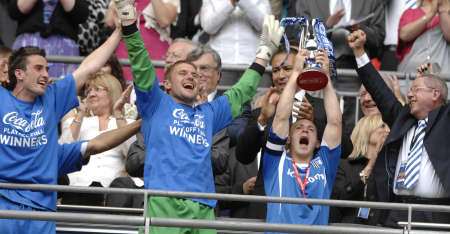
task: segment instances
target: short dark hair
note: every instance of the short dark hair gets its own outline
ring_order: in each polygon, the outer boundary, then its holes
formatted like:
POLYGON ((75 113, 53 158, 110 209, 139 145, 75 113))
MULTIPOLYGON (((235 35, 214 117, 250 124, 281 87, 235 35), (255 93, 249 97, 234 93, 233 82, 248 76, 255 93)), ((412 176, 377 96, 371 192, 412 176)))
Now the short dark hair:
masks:
POLYGON ((175 68, 176 67, 181 64, 188 64, 192 66, 197 70, 197 69, 196 65, 189 61, 184 60, 180 60, 167 67, 165 74, 165 80, 170 80, 172 73, 175 68))
POLYGON ((5 87, 9 90, 13 90, 15 87, 17 83, 17 79, 15 75, 15 70, 18 69, 26 70, 27 60, 28 57, 34 55, 39 55, 45 58, 46 56, 45 50, 42 49, 38 47, 32 46, 26 46, 18 49, 12 52, 11 56, 9 57, 8 66, 8 73, 9 83, 5 87))
POLYGON ((9 57, 12 52, 13 51, 9 48, 5 46, 0 46, 0 57, 4 57, 7 56, 9 57))

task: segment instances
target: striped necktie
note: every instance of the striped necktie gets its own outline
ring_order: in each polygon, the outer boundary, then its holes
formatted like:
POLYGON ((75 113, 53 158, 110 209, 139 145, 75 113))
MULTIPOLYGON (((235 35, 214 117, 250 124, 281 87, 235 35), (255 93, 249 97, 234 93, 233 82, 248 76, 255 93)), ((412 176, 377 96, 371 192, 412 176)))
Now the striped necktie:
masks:
POLYGON ((404 182, 405 188, 409 190, 414 188, 417 183, 419 179, 422 151, 423 153, 423 140, 425 135, 425 131, 427 124, 426 120, 419 120, 418 124, 415 130, 413 138, 410 145, 410 152, 409 150, 406 166, 405 180, 404 182))

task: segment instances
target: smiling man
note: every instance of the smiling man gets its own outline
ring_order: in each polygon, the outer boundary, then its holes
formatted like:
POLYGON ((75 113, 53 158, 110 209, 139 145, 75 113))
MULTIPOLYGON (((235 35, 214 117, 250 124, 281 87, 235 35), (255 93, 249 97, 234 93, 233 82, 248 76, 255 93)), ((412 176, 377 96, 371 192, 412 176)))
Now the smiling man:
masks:
MULTIPOLYGON (((57 147, 58 134, 57 129, 60 119, 69 111, 78 105, 77 93, 84 84, 90 74, 100 69, 110 57, 120 40, 120 31, 116 30, 110 38, 99 48, 90 54, 72 74, 68 74, 64 79, 49 84, 48 64, 43 50, 37 47, 23 47, 13 52, 9 59, 8 66, 8 74, 9 82, 5 88, 0 87, 0 99, 2 103, 0 107, 0 153, 1 157, 0 164, 0 182, 19 183, 57 184, 58 167, 59 161, 57 147)), ((0 189, 0 209, 52 211, 56 210, 56 192, 0 189)), ((0 226, 0 233, 55 233, 55 222, 42 222, 38 225, 35 221, 12 222, 2 222, 0 226)))
MULTIPOLYGON (((444 81, 437 76, 428 74, 419 76, 413 81, 407 95, 409 104, 404 106, 400 103, 382 80, 381 75, 373 68, 363 47, 366 41, 366 35, 362 30, 357 30, 348 36, 348 42, 354 53, 358 66, 357 72, 367 90, 371 95, 382 115, 383 120, 391 129, 378 158, 372 173, 376 186, 379 201, 392 201, 408 203, 437 204, 450 204, 450 175, 448 171, 450 146, 448 142, 450 135, 450 122, 449 113, 450 109, 447 103, 448 91, 447 86, 444 81)), ((412 222, 450 223, 450 217, 446 213, 412 212, 412 222)), ((385 225, 397 227, 397 221, 408 221, 407 211, 392 211, 381 220, 385 225)))
MULTIPOLYGON (((342 115, 339 108, 338 100, 330 80, 324 90, 324 103, 327 122, 321 144, 318 139, 317 128, 311 120, 299 118, 291 127, 289 123, 295 94, 297 88, 296 79, 303 69, 303 65, 307 55, 306 51, 302 51, 297 54, 292 73, 280 97, 278 105, 286 108, 277 108, 265 149, 263 171, 265 191, 268 196, 281 196, 307 198, 317 198, 328 199, 331 193, 341 152, 342 115)), ((267 207, 267 223, 314 224, 324 225, 328 223, 329 206, 305 205, 270 203, 267 207)), ((328 68, 328 58, 323 51, 316 54, 316 61, 322 63, 324 68, 328 68)), ((323 71, 329 76, 329 69, 323 71)))
MULTIPOLYGON (((126 43, 133 72, 137 101, 138 110, 143 120, 142 130, 146 147, 146 156, 144 170, 144 188, 178 191, 199 192, 214 192, 214 185, 210 155, 212 140, 213 135, 226 127, 236 117, 241 113, 243 104, 249 101, 253 96, 266 66, 272 55, 278 46, 284 30, 272 16, 266 18, 258 52, 255 61, 243 75, 240 81, 223 95, 211 101, 196 105, 196 98, 199 93, 200 85, 196 66, 190 62, 178 61, 168 68, 164 85, 168 94, 161 91, 158 86, 155 71, 136 25, 136 13, 131 1, 116 0, 123 28, 123 37, 126 43)), ((214 219, 214 209, 217 201, 201 199, 183 199, 152 196, 149 201, 149 217, 189 218, 194 219, 214 219)), ((151 233, 216 233, 211 230, 195 230, 187 228, 170 228, 151 226, 151 233)))

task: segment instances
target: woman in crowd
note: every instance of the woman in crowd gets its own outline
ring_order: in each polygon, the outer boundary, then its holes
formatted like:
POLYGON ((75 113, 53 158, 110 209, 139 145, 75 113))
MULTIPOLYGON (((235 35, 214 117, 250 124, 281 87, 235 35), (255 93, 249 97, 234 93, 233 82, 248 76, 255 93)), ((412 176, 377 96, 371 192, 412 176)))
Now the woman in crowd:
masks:
MULTIPOLYGON (((77 42, 78 25, 85 22, 89 14, 88 5, 88 1, 82 0, 10 0, 8 7, 8 11, 11 17, 18 21, 17 36, 12 48, 15 49, 25 46, 36 46, 45 49, 47 55, 54 55, 79 56, 79 48, 77 42)), ((49 63, 49 77, 58 77, 73 72, 77 66, 73 64, 57 63, 49 63)))
MULTIPOLYGON (((363 117, 357 123, 351 135, 351 140, 353 144, 353 150, 347 159, 342 159, 339 166, 332 195, 332 199, 345 200, 375 200, 369 197, 373 195, 371 188, 367 188, 367 182, 379 152, 389 132, 389 127, 383 123, 380 113, 363 117)), ((365 212, 357 208, 339 207, 332 207, 330 210, 330 223, 357 223, 372 224, 377 221, 372 217, 374 212, 372 212, 369 219, 360 214, 365 212)))
MULTIPOLYGON (((85 90, 85 98, 81 104, 75 116, 67 119, 63 122, 61 142, 65 143, 80 140, 89 140, 105 131, 119 128, 132 121, 124 118, 123 111, 123 107, 129 96, 131 91, 131 85, 122 94, 122 88, 118 80, 110 74, 100 72, 96 74, 87 82, 85 90)), ((69 174, 70 185, 81 186, 97 186, 108 187, 115 178, 126 175, 124 165, 127 152, 130 144, 135 141, 134 137, 115 148, 97 155, 92 155, 88 164, 84 166, 81 171, 69 174)), ((68 204, 103 205, 104 201, 103 195, 86 194, 68 194, 63 197, 63 203, 68 204)))
POLYGON ((450 60, 450 49, 448 45, 450 41, 450 0, 420 0, 418 8, 412 9, 408 9, 401 15, 399 26, 399 39, 397 51, 397 55, 400 61, 399 71, 408 72, 415 72, 415 68, 419 65, 426 62, 434 62, 446 67, 450 60))

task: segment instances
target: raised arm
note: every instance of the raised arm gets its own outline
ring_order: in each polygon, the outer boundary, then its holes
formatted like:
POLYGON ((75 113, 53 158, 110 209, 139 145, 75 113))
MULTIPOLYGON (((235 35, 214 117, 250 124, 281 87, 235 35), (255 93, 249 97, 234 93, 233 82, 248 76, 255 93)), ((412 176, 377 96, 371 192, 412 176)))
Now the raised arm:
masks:
POLYGON ((119 128, 109 131, 105 132, 101 134, 89 141, 84 155, 83 160, 87 159, 91 155, 97 154, 111 149, 119 145, 140 131, 141 121, 140 119, 121 128, 119 128))
POLYGON ((151 3, 153 7, 155 13, 155 17, 156 21, 161 28, 165 28, 170 26, 176 19, 177 15, 177 6, 174 5, 170 3, 166 3, 162 0, 152 0, 151 3))
POLYGON ((275 116, 272 125, 272 129, 275 134, 279 137, 283 139, 289 136, 289 122, 293 107, 294 98, 297 88, 297 78, 303 70, 305 59, 308 53, 304 50, 301 50, 296 56, 292 74, 291 75, 281 95, 277 105, 279 108, 276 109, 275 116))
POLYGON ((118 17, 120 19, 123 29, 123 36, 128 52, 133 75, 133 81, 137 89, 144 92, 149 91, 153 86, 155 82, 157 82, 155 69, 151 61, 148 53, 143 42, 143 40, 139 32, 136 24, 137 18, 136 10, 133 4, 126 0, 115 0, 115 7, 117 7, 118 17))
POLYGON ((413 41, 419 36, 427 29, 427 25, 432 21, 437 12, 438 6, 438 0, 433 0, 431 4, 429 9, 425 11, 425 15, 411 22, 406 22, 411 20, 411 10, 406 10, 402 15, 400 19, 399 34, 399 39, 404 42, 408 42, 413 41))
POLYGON ((440 19, 440 26, 444 37, 447 42, 450 42, 450 0, 441 0, 439 4, 439 8, 438 11, 440 19))
POLYGON ((349 45, 353 50, 358 66, 357 72, 364 86, 370 94, 374 100, 378 107, 383 117, 383 121, 391 127, 397 115, 401 109, 402 105, 397 99, 394 94, 386 84, 379 73, 376 70, 371 63, 364 49, 364 44, 366 40, 366 36, 364 32, 360 30, 351 33, 347 38, 349 45))
POLYGON ((100 47, 93 51, 90 55, 85 58, 81 64, 73 73, 74 79, 75 77, 76 83, 77 91, 81 90, 88 78, 90 74, 94 73, 100 70, 108 60, 114 52, 120 41, 120 29, 116 28, 116 29, 108 39, 108 40, 103 43, 100 47))
POLYGON ((324 95, 324 105, 326 114, 327 122, 323 135, 323 139, 327 144, 330 149, 334 148, 341 144, 342 130, 342 115, 337 97, 330 78, 329 70, 329 62, 327 54, 324 52, 319 52, 316 56, 316 61, 323 65, 325 73, 326 73, 328 78, 328 82, 326 86, 323 91, 324 95))
POLYGON ((241 1, 237 2, 237 4, 245 13, 246 18, 256 31, 259 32, 261 31, 262 27, 261 27, 264 20, 265 15, 267 15, 271 13, 270 5, 268 0, 251 0, 249 1, 241 1))
POLYGON ((235 0, 204 0, 200 12, 200 22, 202 27, 206 33, 210 34, 214 34, 218 32, 223 25, 228 19, 231 15, 235 7, 233 3, 235 0))
POLYGON ((255 94, 258 85, 266 67, 272 56, 277 49, 280 43, 280 40, 284 32, 284 28, 280 26, 278 21, 274 17, 273 15, 267 15, 264 21, 263 30, 261 36, 259 48, 258 48, 255 61, 246 71, 241 78, 238 83, 225 93, 228 98, 231 108, 233 118, 239 116, 242 111, 242 105, 251 100, 255 94))

